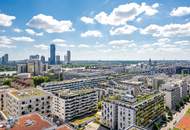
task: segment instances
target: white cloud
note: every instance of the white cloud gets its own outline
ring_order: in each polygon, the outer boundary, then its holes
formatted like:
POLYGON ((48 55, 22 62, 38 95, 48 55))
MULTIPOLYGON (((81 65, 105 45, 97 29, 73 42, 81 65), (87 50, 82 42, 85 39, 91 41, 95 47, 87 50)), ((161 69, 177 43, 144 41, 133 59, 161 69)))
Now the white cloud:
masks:
POLYGON ((142 18, 140 17, 135 20, 140 23, 142 20, 142 18))
POLYGON ((170 42, 170 39, 166 38, 165 38, 158 39, 158 42, 164 42, 165 43, 170 42))
POLYGON ((184 40, 180 40, 182 41, 176 41, 175 44, 178 45, 182 46, 186 46, 190 45, 190 41, 184 40))
POLYGON ((14 48, 17 46, 12 45, 12 40, 10 39, 6 36, 0 36, 0 47, 3 48, 14 48))
POLYGON ((190 7, 177 7, 179 8, 174 8, 170 13, 171 16, 182 16, 189 15, 190 13, 190 7))
POLYGON ((31 29, 25 29, 26 32, 31 35, 39 36, 43 36, 43 32, 39 33, 38 33, 31 29))
POLYGON ((68 44, 64 43, 67 42, 63 39, 55 39, 51 41, 53 42, 52 43, 56 44, 58 46, 63 47, 67 47, 72 48, 76 46, 72 44, 68 44))
POLYGON ((73 31, 74 29, 72 27, 72 22, 68 20, 57 20, 51 16, 48 16, 43 14, 39 14, 37 15, 32 17, 32 18, 27 24, 29 27, 38 29, 42 29, 49 33, 60 33, 69 31, 73 31))
POLYGON ((35 40, 29 37, 21 36, 23 37, 12 37, 11 39, 18 42, 31 42, 35 41, 35 40))
POLYGON ((3 48, 15 48, 17 47, 13 45, 1 44, 0 43, 0 47, 3 48))
POLYGON ((83 16, 83 18, 82 16, 80 20, 86 24, 94 24, 94 19, 89 17, 83 16))
POLYGON ((18 28, 14 28, 13 31, 18 33, 22 32, 22 30, 18 28))
POLYGON ((96 30, 89 30, 83 33, 81 33, 81 37, 102 37, 102 33, 100 31, 96 30))
POLYGON ((129 25, 124 25, 126 26, 116 28, 112 28, 110 31, 111 36, 112 35, 116 35, 127 34, 131 34, 136 31, 138 30, 135 26, 129 25))
POLYGON ((35 48, 38 48, 43 50, 47 50, 48 48, 48 46, 44 44, 37 44, 39 45, 34 45, 35 48))
POLYGON ((158 25, 152 24, 143 29, 140 30, 140 33, 143 34, 150 34, 155 37, 172 37, 179 36, 177 37, 184 36, 190 36, 190 22, 183 24, 170 24, 162 26, 158 25))
POLYGON ((159 6, 159 4, 157 3, 153 4, 152 6, 148 5, 145 3, 141 3, 141 5, 136 3, 129 3, 127 4, 121 5, 116 8, 114 8, 112 12, 110 14, 104 13, 106 12, 101 12, 95 16, 95 20, 100 23, 103 24, 109 25, 113 25, 117 26, 120 25, 124 25, 129 21, 133 21, 137 17, 142 14, 149 16, 152 16, 159 12, 158 11, 157 9, 159 6))
POLYGON ((116 46, 123 46, 128 45, 134 42, 131 40, 112 40, 114 41, 111 41, 107 44, 111 45, 116 46))
POLYGON ((89 48, 90 46, 86 44, 79 44, 78 47, 81 48, 89 48))
POLYGON ((0 36, 0 42, 1 46, 3 44, 12 44, 12 40, 10 39, 6 36, 0 36))
POLYGON ((56 39, 52 40, 52 43, 64 43, 66 41, 63 39, 56 39))
POLYGON ((17 19, 16 18, 15 16, 11 16, 4 14, 0 13, 0 26, 3 26, 8 27, 12 25, 13 20, 17 19))

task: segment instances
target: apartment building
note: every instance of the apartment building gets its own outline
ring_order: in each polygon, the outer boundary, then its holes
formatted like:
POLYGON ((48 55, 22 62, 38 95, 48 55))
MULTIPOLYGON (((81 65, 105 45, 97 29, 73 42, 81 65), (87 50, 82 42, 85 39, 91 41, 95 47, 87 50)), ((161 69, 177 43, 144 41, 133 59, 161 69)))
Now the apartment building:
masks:
POLYGON ((45 116, 49 117, 51 113, 51 105, 52 99, 50 94, 41 90, 40 90, 36 88, 31 88, 27 89, 19 90, 13 89, 8 91, 10 92, 7 92, 4 99, 5 99, 5 111, 4 109, 5 115, 10 116, 19 116, 34 112, 37 112, 45 116))
POLYGON ((175 109, 176 108, 176 104, 180 102, 181 99, 180 94, 180 87, 179 87, 176 85, 171 85, 171 86, 166 88, 163 90, 165 94, 165 102, 167 107, 171 109, 175 109))
POLYGON ((139 126, 144 127, 150 124, 156 119, 164 113, 164 95, 160 93, 153 93, 149 94, 143 94, 136 97, 135 97, 131 95, 119 96, 120 95, 115 96, 111 96, 103 101, 103 106, 101 118, 101 124, 111 129, 112 130, 124 130, 131 126, 131 125, 135 125, 139 126))
POLYGON ((65 121, 69 121, 78 117, 85 116, 85 115, 93 113, 97 111, 97 101, 98 99, 96 91, 93 89, 80 89, 78 90, 62 90, 55 92, 53 92, 54 96, 53 97, 52 112, 54 116, 58 117, 62 120, 65 121))
POLYGON ((188 94, 188 84, 185 80, 176 78, 175 77, 172 81, 172 79, 166 83, 167 84, 162 85, 162 89, 161 90, 165 93, 165 97, 166 107, 167 105, 170 109, 174 109, 176 108, 176 104, 177 104, 184 98, 182 97, 186 97, 188 94))
POLYGON ((41 86, 39 86, 41 89, 49 91, 55 91, 63 89, 71 89, 71 90, 83 88, 88 87, 93 87, 97 86, 98 82, 100 82, 106 79, 106 76, 100 76, 102 77, 97 77, 82 79, 80 79, 66 80, 59 82, 50 82, 41 84, 41 86))

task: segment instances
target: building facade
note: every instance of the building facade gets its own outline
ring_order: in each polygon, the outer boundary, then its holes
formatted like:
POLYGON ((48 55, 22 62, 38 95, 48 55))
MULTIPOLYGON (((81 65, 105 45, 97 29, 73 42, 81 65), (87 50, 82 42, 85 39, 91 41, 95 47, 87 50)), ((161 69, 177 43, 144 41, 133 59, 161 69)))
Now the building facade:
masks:
POLYGON ((75 119, 79 117, 94 113, 97 111, 97 94, 95 90, 91 89, 82 89, 78 90, 65 90, 54 92, 53 91, 54 96, 53 97, 53 101, 52 112, 54 116, 58 117, 63 121, 69 121, 73 119, 75 119))

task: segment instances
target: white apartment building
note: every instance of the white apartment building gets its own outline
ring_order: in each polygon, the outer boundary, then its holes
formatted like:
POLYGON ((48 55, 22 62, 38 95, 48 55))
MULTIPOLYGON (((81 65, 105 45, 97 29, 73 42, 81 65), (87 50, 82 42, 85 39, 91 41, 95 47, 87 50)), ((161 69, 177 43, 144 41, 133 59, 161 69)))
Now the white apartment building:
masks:
POLYGON ((171 85, 171 86, 164 89, 165 97, 165 102, 167 107, 171 109, 175 109, 176 108, 176 104, 180 102, 181 99, 180 94, 180 87, 179 87, 176 85, 171 85))
POLYGON ((188 86, 187 82, 183 80, 179 80, 175 79, 175 80, 171 82, 166 82, 168 83, 164 84, 162 90, 165 94, 165 98, 166 106, 167 106, 171 109, 175 109, 176 108, 176 104, 177 104, 184 98, 182 97, 186 97, 188 94, 188 86))
POLYGON ((50 94, 41 90, 34 88, 30 88, 28 89, 18 90, 14 89, 8 90, 10 91, 6 93, 4 98, 5 102, 5 107, 4 111, 6 114, 4 115, 13 116, 19 116, 34 112, 37 112, 46 116, 49 117, 51 113, 51 105, 52 99, 50 94))
POLYGON ((101 124, 107 127, 112 130, 124 130, 133 125, 144 127, 150 124, 164 113, 164 95, 160 93, 154 93, 150 94, 145 94, 135 97, 127 95, 125 96, 112 96, 108 98, 103 101, 103 106, 101 118, 101 124))
POLYGON ((108 77, 104 76, 100 76, 102 77, 97 77, 82 79, 80 79, 66 80, 59 82, 50 82, 41 84, 41 86, 39 86, 41 89, 49 91, 55 91, 63 89, 73 89, 71 90, 78 89, 88 87, 93 87, 97 86, 98 82, 100 82, 106 79, 108 77))
POLYGON ((78 90, 62 90, 55 92, 53 92, 54 96, 53 97, 52 111, 53 115, 59 118, 63 121, 69 121, 78 117, 85 116, 85 115, 93 113, 97 111, 97 99, 98 101, 97 92, 93 89, 82 89, 78 90))

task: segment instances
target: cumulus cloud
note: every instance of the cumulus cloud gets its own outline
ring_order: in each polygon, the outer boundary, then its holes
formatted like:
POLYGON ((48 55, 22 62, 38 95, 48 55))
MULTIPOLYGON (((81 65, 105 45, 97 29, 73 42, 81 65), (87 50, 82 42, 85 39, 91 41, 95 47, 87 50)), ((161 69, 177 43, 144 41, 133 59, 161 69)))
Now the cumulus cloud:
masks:
POLYGON ((18 33, 22 32, 22 30, 18 28, 14 28, 13 31, 18 33))
POLYGON ((11 44, 12 42, 13 41, 6 36, 0 36, 0 44, 11 44))
POLYGON ((45 44, 38 44, 33 46, 36 48, 38 48, 43 50, 47 50, 48 48, 49 47, 45 44))
POLYGON ((56 39, 52 40, 52 43, 64 43, 66 41, 63 39, 56 39))
POLYGON ((183 24, 168 24, 163 26, 152 24, 148 26, 143 29, 140 30, 140 33, 143 34, 150 34, 155 37, 172 37, 179 36, 177 37, 186 36, 190 36, 190 22, 183 24))
POLYGON ((129 25, 124 25, 126 26, 116 28, 112 28, 110 31, 111 36, 112 35, 116 35, 127 34, 131 34, 136 31, 138 30, 135 26, 129 25))
POLYGON ((116 25, 114 26, 122 25, 126 24, 128 21, 132 21, 138 17, 138 16, 144 14, 142 15, 152 16, 159 12, 158 11, 157 9, 159 6, 158 2, 152 5, 148 5, 145 3, 138 4, 136 3, 126 3, 128 4, 121 5, 116 8, 114 8, 112 12, 109 14, 108 14, 105 12, 101 12, 95 16, 95 20, 100 23, 102 24, 109 25, 116 25))
POLYGON ((79 44, 78 47, 81 48, 89 48, 90 46, 86 44, 79 44))
POLYGON ((102 37, 102 33, 100 31, 96 30, 89 30, 83 33, 81 33, 81 37, 102 37))
POLYGON ((29 37, 21 36, 23 37, 12 37, 11 39, 18 42, 31 42, 35 41, 35 40, 29 37))
POLYGON ((131 40, 114 40, 112 41, 111 41, 107 44, 115 46, 121 46, 128 45, 134 42, 131 40))
POLYGON ((94 24, 94 19, 89 17, 83 16, 83 18, 82 16, 80 20, 86 24, 94 24))
POLYGON ((190 45, 190 41, 186 40, 182 40, 180 41, 175 41, 176 46, 177 45, 184 46, 189 46, 190 45))
POLYGON ((25 29, 26 32, 31 35, 38 36, 43 36, 43 32, 39 33, 38 33, 31 29, 25 29))
POLYGON ((177 7, 179 8, 174 8, 170 13, 171 16, 182 16, 189 15, 190 13, 190 7, 177 7))
POLYGON ((12 45, 12 40, 6 36, 0 36, 0 47, 3 48, 14 48, 17 46, 12 45))
POLYGON ((13 20, 17 19, 16 18, 15 16, 12 16, 0 13, 0 26, 3 26, 8 27, 12 25, 13 20))
POLYGON ((63 39, 52 39, 54 40, 50 41, 58 46, 63 47, 67 47, 72 48, 76 46, 72 44, 66 44, 66 41, 63 39))
POLYGON ((38 14, 38 15, 32 17, 32 18, 27 24, 29 27, 38 29, 42 29, 49 33, 60 33, 69 31, 73 31, 74 29, 72 27, 72 22, 68 20, 60 20, 60 21, 55 19, 54 17, 42 14, 38 14))

